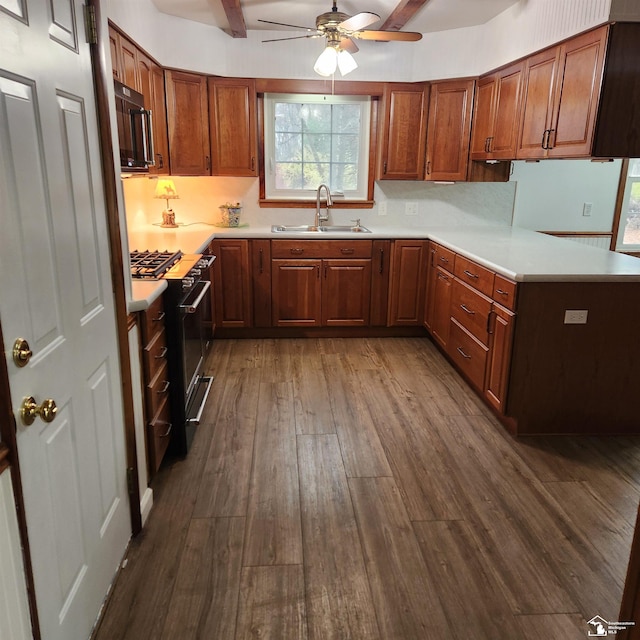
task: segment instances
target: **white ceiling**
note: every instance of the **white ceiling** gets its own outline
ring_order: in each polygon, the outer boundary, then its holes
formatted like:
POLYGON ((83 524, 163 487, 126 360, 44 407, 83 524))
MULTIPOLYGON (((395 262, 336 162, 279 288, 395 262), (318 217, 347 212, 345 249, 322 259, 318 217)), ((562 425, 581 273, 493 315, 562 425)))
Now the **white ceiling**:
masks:
MULTIPOLYGON (((429 0, 401 30, 425 33, 446 30, 483 24, 521 0, 429 0)), ((259 19, 275 21, 305 27, 315 28, 315 16, 331 10, 333 0, 307 0, 303 3, 292 0, 239 0, 247 30, 272 30, 280 28, 258 22, 259 19)), ((159 11, 171 15, 215 26, 227 32, 229 27, 221 0, 152 0, 159 11)), ((369 11, 381 16, 380 22, 370 25, 370 29, 379 29, 401 0, 338 0, 338 10, 349 15, 353 15, 362 11, 369 11)), ((293 29, 287 29, 293 35, 297 34, 293 29)))

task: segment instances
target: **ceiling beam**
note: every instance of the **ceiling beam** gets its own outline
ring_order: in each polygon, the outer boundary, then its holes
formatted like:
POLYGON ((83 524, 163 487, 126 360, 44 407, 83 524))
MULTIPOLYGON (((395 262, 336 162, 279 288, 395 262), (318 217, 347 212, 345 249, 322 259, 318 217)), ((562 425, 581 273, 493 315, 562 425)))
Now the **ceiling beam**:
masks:
POLYGON ((240 4, 240 0, 220 0, 224 9, 230 27, 230 31, 233 38, 246 38, 247 36, 246 27, 242 10, 240 4))
POLYGON ((399 30, 409 22, 430 0, 400 0, 399 4, 396 7, 384 23, 380 28, 382 30, 399 30))

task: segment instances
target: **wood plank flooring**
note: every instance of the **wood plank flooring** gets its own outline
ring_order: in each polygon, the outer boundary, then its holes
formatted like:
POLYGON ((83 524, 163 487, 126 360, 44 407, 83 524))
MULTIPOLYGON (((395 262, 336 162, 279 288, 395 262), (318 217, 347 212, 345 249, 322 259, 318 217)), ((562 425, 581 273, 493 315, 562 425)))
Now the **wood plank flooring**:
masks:
POLYGON ((357 640, 584 640, 589 630, 585 622, 594 616, 617 620, 640 492, 640 438, 512 438, 426 339, 416 338, 216 340, 206 366, 216 381, 187 459, 167 461, 154 481, 154 507, 144 531, 133 541, 94 635, 94 640, 241 640, 253 638, 280 640, 352 639, 357 640))

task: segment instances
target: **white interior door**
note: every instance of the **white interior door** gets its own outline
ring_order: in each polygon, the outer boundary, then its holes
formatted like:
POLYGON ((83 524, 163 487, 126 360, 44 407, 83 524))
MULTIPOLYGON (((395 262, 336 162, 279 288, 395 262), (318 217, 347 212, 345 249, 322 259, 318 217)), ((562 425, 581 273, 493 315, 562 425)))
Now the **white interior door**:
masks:
POLYGON ((11 394, 18 426, 17 443, 40 624, 43 640, 78 640, 87 638, 130 536, 123 421, 116 330, 90 56, 84 33, 82 3, 77 0, 0 0, 0 319, 3 329, 11 394), (38 404, 49 397, 57 403, 57 413, 50 423, 39 417, 28 427, 20 419, 20 407, 26 396, 33 396, 38 404), (19 367, 11 359, 12 342, 19 337, 27 339, 33 354, 27 366, 19 367))

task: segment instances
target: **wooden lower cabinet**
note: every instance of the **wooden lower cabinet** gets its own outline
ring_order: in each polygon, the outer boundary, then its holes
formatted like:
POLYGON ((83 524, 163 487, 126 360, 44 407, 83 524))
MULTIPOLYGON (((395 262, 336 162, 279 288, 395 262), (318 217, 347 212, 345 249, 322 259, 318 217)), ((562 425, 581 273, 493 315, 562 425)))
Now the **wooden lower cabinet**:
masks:
POLYGON ((392 247, 388 321, 388 326, 419 326, 423 323, 427 256, 427 241, 421 240, 394 240, 392 247))
POLYGON ((301 260, 273 259, 272 264, 272 302, 273 326, 277 327, 294 326, 321 326, 322 311, 321 304, 321 278, 322 260, 301 260))
POLYGON ((391 252, 391 240, 374 240, 372 244, 371 275, 370 316, 370 326, 375 327, 382 327, 387 325, 389 285, 390 262, 391 252))
POLYGON ((149 308, 141 313, 140 321, 142 341, 142 362, 143 366, 145 422, 147 426, 147 454, 149 469, 149 476, 152 477, 158 470, 169 445, 171 428, 171 417, 169 392, 168 365, 166 356, 167 350, 164 322, 164 307, 163 298, 159 297, 151 304, 149 308))
POLYGON ((259 328, 271 327, 271 311, 272 307, 271 296, 271 241, 267 239, 250 240, 251 274, 251 284, 253 299, 253 308, 254 312, 253 323, 254 327, 259 328))
POLYGON ((429 277, 430 279, 426 309, 425 325, 432 335, 435 340, 439 343, 441 347, 446 349, 448 341, 450 328, 450 320, 451 292, 453 280, 453 276, 444 269, 440 267, 430 268, 429 277))
POLYGON ((370 313, 371 259, 335 259, 323 261, 322 302, 322 326, 369 326, 370 313))
POLYGON ((478 391, 483 392, 487 357, 489 349, 476 337, 452 317, 450 321, 450 327, 447 350, 454 363, 478 391))
POLYGON ((505 413, 508 383, 514 329, 515 313, 495 303, 492 308, 489 326, 490 336, 490 349, 487 364, 484 391, 485 398, 499 413, 505 413))
POLYGON ((243 239, 225 239, 212 241, 210 248, 216 258, 213 267, 213 294, 215 314, 215 326, 222 328, 247 328, 253 326, 252 311, 251 276, 249 249, 249 240, 243 239))

